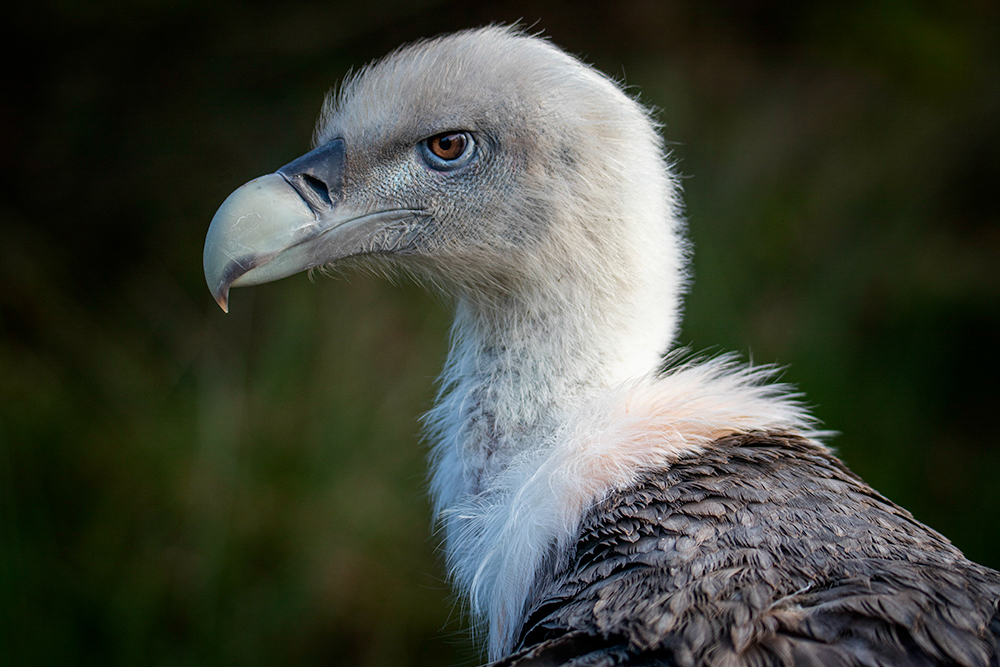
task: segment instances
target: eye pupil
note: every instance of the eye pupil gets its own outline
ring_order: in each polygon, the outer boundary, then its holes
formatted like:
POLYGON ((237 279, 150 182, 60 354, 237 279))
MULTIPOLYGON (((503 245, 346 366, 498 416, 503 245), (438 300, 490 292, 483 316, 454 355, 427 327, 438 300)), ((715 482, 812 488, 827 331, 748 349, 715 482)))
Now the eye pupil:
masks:
POLYGON ((467 140, 465 133, 445 133, 432 137, 428 142, 428 146, 433 153, 439 158, 443 160, 454 160, 462 156, 465 151, 467 140))

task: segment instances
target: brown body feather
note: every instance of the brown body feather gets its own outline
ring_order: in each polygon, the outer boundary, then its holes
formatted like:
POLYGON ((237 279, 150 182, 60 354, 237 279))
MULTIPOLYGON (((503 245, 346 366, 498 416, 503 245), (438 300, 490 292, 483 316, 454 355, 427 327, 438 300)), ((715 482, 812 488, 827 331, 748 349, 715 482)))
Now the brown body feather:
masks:
POLYGON ((920 523, 905 510, 878 494, 842 465, 826 448, 798 437, 779 434, 733 436, 716 441, 703 454, 643 479, 594 506, 581 525, 578 542, 565 554, 551 555, 536 587, 516 654, 495 666, 592 665, 997 665, 1000 652, 1000 574, 966 559, 947 539, 920 523))

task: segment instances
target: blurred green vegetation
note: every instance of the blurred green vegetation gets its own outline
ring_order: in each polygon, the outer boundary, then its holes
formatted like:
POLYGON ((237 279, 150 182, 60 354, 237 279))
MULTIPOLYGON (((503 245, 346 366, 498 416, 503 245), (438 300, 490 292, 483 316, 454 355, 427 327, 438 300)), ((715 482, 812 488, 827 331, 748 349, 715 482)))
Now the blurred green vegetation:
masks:
POLYGON ((200 247, 214 209, 236 186, 305 152, 323 94, 348 71, 408 40, 494 21, 521 21, 620 79, 658 111, 685 187, 695 274, 681 341, 699 351, 737 350, 760 362, 786 364, 785 379, 799 385, 827 427, 843 433, 832 442, 857 472, 984 564, 1000 567, 1000 446, 992 421, 998 402, 1000 298, 1000 9, 987 0, 946 3, 888 0, 840 2, 533 2, 205 3, 148 1, 128 3, 44 2, 10 11, 4 44, 33 43, 7 62, 8 85, 0 102, 0 224, 0 663, 47 665, 476 664, 478 657, 444 577, 424 495, 424 448, 418 438, 418 415, 429 406, 445 349, 448 308, 410 286, 392 286, 364 278, 309 281, 303 276, 232 294, 232 315, 220 313, 202 283, 200 247))

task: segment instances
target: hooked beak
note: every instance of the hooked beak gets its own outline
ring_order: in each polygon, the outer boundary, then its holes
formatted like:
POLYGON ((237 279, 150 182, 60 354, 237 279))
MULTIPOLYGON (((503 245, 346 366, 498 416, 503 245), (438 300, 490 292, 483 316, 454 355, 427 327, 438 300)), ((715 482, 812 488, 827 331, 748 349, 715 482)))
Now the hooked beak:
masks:
POLYGON ((212 295, 224 311, 228 312, 229 287, 266 283, 349 256, 386 251, 386 234, 378 234, 399 222, 411 219, 420 212, 406 209, 371 212, 353 210, 343 203, 346 164, 344 139, 337 138, 291 162, 275 172, 250 181, 233 192, 217 211, 208 230, 203 256, 205 276, 212 295))

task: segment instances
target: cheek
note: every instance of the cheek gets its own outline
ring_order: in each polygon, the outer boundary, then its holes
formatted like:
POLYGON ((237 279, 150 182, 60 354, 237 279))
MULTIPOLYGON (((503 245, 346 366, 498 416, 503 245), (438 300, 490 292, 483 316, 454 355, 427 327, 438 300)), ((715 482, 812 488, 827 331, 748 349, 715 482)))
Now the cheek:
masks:
POLYGON ((411 165, 400 160, 393 163, 385 163, 379 164, 369 171, 370 177, 367 184, 373 197, 388 207, 421 208, 420 189, 417 185, 417 174, 411 165))

